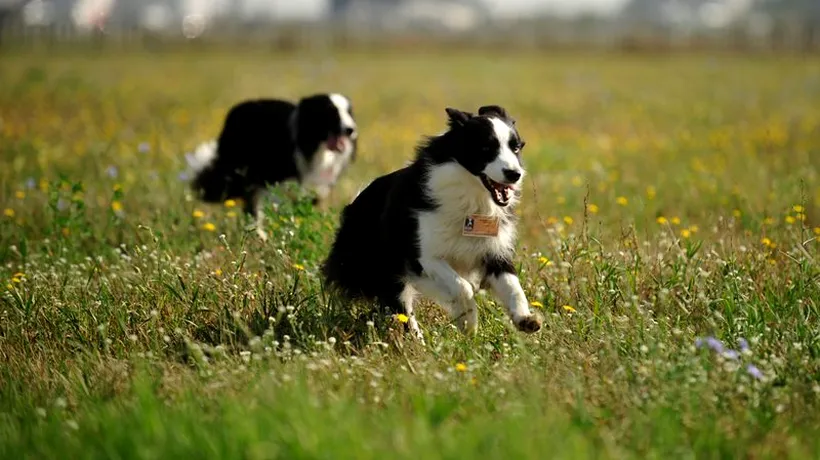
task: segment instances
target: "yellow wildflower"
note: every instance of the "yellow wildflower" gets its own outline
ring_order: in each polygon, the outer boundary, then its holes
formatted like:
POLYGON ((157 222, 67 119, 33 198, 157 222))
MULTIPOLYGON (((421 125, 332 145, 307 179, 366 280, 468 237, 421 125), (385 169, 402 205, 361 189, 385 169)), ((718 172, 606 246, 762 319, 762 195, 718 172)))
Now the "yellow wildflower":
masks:
POLYGON ((39 182, 39 186, 40 190, 45 192, 46 191, 49 189, 49 182, 45 179, 41 179, 39 182))
POLYGON ((599 210, 599 208, 597 205, 593 204, 589 204, 587 207, 588 212, 589 212, 593 214, 597 214, 599 210))
POLYGON ((543 304, 540 302, 536 301, 532 301, 531 304, 531 306, 539 308, 543 308, 543 304))
POLYGON ((815 227, 813 230, 814 234, 820 236, 820 227, 815 227))
POLYGON ((687 229, 692 233, 696 233, 699 231, 699 227, 696 225, 692 225, 687 229))
POLYGON ((122 211, 123 207, 122 203, 119 201, 112 201, 111 206, 112 211, 116 213, 122 211))
POLYGON ((559 196, 556 201, 557 201, 558 204, 565 204, 566 202, 566 198, 563 196, 559 196))
POLYGON ((732 215, 736 218, 738 218, 742 216, 742 212, 738 209, 734 209, 736 210, 733 210, 732 215))
POLYGON ((409 317, 407 315, 403 314, 399 314, 395 315, 395 317, 398 321, 402 323, 406 323, 409 321, 409 317))
POLYGON ((236 201, 232 199, 229 199, 224 202, 224 206, 228 208, 232 208, 236 206, 236 201))
POLYGON ((228 217, 232 218, 236 216, 236 213, 233 211, 229 211, 226 213, 227 217, 228 217))
POLYGON ((761 243, 765 246, 769 248, 773 249, 777 246, 776 245, 772 240, 767 237, 765 237, 761 239, 761 243))
POLYGON ((197 219, 204 217, 204 213, 202 211, 198 210, 194 210, 192 214, 193 217, 197 219))
POLYGON ((799 213, 803 213, 804 211, 804 207, 800 205, 794 205, 792 208, 794 212, 799 213))
POLYGON ((5 208, 3 214, 7 217, 12 218, 15 216, 15 212, 14 209, 9 208, 5 208))
POLYGON ((203 223, 202 229, 210 232, 214 232, 216 230, 216 226, 213 223, 207 222, 204 225, 203 223))
POLYGON ((793 224, 797 221, 796 220, 793 216, 789 215, 785 217, 785 222, 788 224, 793 224))
POLYGON ((543 256, 542 255, 539 259, 539 262, 542 264, 547 266, 552 265, 552 263, 547 257, 543 256))
POLYGON ((774 218, 770 217, 766 217, 763 221, 764 225, 773 225, 775 222, 774 218))
POLYGON ((656 220, 657 223, 663 225, 667 224, 668 222, 668 220, 663 216, 659 216, 656 220))
POLYGON ((583 184, 582 179, 580 176, 576 175, 575 177, 574 175, 571 181, 573 186, 580 186, 583 184))
POLYGON ((680 233, 681 237, 685 239, 691 238, 690 237, 692 232, 688 229, 682 229, 680 233))
POLYGON ((805 221, 806 219, 806 215, 803 213, 797 213, 795 216, 796 219, 801 221, 805 221))
POLYGON ((218 268, 214 271, 214 275, 219 276, 221 276, 223 272, 222 271, 222 270, 218 268))
POLYGON ((565 305, 561 307, 564 308, 562 309, 570 313, 575 313, 576 311, 576 309, 569 305, 565 305))
POLYGON ((547 224, 550 225, 554 225, 554 224, 558 223, 558 218, 553 216, 550 216, 546 221, 547 224))
POLYGON ((568 225, 572 225, 573 221, 574 221, 572 217, 568 216, 565 216, 563 219, 564 222, 568 225))
POLYGON ((462 363, 457 363, 455 366, 455 370, 459 372, 466 372, 468 368, 467 368, 466 364, 462 363))
POLYGON ((671 219, 671 223, 674 225, 679 225, 681 224, 681 220, 680 218, 676 216, 671 219))
POLYGON ((113 185, 113 191, 121 191, 122 189, 122 185, 118 183, 117 183, 113 185))
POLYGON ((654 186, 648 186, 646 189, 646 194, 649 200, 651 200, 655 198, 656 194, 656 190, 654 186))
POLYGON ((294 263, 293 265, 292 263, 292 268, 293 268, 300 271, 304 271, 305 269, 305 268, 302 264, 294 263))
POLYGON ((628 204, 628 200, 627 198, 623 196, 620 196, 616 198, 616 203, 621 206, 627 206, 628 204))
POLYGON ((26 196, 24 191, 18 191, 15 193, 15 197, 18 199, 24 199, 25 197, 26 196))

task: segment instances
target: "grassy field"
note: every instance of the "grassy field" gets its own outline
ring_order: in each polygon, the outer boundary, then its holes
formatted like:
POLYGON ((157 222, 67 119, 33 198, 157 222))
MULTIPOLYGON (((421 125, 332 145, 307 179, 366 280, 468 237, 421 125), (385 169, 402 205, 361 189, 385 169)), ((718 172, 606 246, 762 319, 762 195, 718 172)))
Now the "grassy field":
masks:
POLYGON ((818 458, 820 445, 820 59, 708 56, 658 57, 492 53, 278 55, 247 51, 232 53, 5 55, 0 66, 0 397, 0 458, 451 458, 818 458), (477 337, 462 337, 434 305, 419 310, 425 346, 403 335, 397 318, 373 315, 371 305, 350 305, 325 295, 316 271, 328 248, 340 207, 373 178, 405 164, 421 134, 435 134, 445 127, 445 105, 472 111, 485 104, 503 104, 519 122, 527 168, 517 263, 530 302, 545 315, 545 328, 533 337, 516 333, 492 298, 480 293, 481 321, 477 337), (361 128, 360 159, 343 179, 328 210, 313 210, 295 189, 278 190, 280 204, 268 206, 270 242, 261 244, 234 202, 212 207, 191 200, 183 179, 184 153, 217 134, 226 108, 241 98, 266 95, 292 97, 330 89, 350 95, 361 128))

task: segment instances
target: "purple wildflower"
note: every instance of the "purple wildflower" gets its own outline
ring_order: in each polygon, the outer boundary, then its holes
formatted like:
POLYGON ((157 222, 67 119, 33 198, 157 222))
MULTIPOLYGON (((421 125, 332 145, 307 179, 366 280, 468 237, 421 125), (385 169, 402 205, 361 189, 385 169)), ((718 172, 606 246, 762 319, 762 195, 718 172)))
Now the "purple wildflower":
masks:
POLYGON ((118 171, 117 167, 112 165, 113 166, 109 166, 106 170, 106 174, 111 178, 117 178, 118 176, 118 171))
POLYGON ((758 380, 762 380, 764 376, 761 370, 754 365, 752 364, 748 364, 746 368, 747 373, 754 378, 758 380))
POLYGON ((29 177, 26 181, 25 184, 26 188, 30 190, 35 188, 37 184, 36 183, 35 179, 33 177, 29 177))
POLYGON ((724 346, 722 342, 714 337, 711 336, 704 339, 699 338, 696 342, 696 346, 701 347, 705 346, 714 351, 718 353, 723 353, 724 349, 724 346))
POLYGON ((144 154, 149 152, 150 150, 150 144, 147 142, 143 142, 138 145, 138 149, 139 153, 143 153, 144 154))
POLYGON ((750 348, 748 343, 746 339, 744 338, 740 338, 738 342, 741 352, 746 352, 750 348))
POLYGON ((740 356, 738 352, 734 350, 728 349, 723 352, 723 356, 728 359, 733 360, 737 360, 740 356))

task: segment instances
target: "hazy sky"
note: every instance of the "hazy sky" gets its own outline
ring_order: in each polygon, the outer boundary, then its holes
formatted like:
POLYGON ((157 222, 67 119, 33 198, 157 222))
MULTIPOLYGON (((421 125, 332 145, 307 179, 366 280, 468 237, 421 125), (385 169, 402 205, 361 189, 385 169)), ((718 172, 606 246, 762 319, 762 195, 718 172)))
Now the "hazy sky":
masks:
MULTIPOLYGON (((570 14, 581 12, 598 12, 603 13, 615 11, 629 0, 480 0, 489 6, 493 12, 501 16, 513 16, 522 15, 546 9, 557 13, 570 14)), ((246 10, 273 12, 278 16, 305 17, 312 17, 322 14, 329 0, 244 0, 246 10)))

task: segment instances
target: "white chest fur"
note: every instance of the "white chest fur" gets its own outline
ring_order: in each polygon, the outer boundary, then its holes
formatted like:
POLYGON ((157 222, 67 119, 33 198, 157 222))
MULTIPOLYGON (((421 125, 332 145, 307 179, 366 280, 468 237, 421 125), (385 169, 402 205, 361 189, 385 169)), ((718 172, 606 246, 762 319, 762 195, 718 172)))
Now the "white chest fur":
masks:
POLYGON ((345 148, 343 152, 339 153, 328 149, 322 144, 319 149, 314 155, 309 164, 300 153, 296 154, 296 164, 300 174, 302 185, 307 188, 312 189, 324 198, 329 192, 331 187, 335 184, 344 168, 349 164, 352 153, 352 147, 345 148))
POLYGON ((516 233, 515 224, 504 209, 494 204, 488 192, 476 177, 459 165, 452 163, 434 167, 429 174, 427 186, 428 193, 438 203, 438 209, 419 213, 419 241, 422 258, 433 258, 445 260, 457 273, 475 283, 484 258, 491 254, 510 256, 514 248, 516 233), (471 215, 478 215, 499 218, 499 235, 492 237, 471 237, 462 235, 465 218, 471 215))

